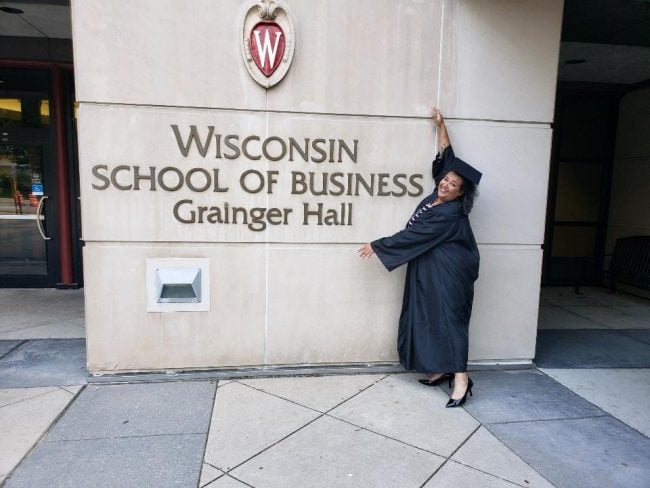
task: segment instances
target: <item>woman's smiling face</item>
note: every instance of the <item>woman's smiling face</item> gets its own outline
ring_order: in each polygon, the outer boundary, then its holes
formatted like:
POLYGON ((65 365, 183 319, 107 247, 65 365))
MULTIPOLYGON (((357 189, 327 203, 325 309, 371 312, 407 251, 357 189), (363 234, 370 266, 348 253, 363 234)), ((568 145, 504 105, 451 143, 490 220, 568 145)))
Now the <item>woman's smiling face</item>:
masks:
POLYGON ((463 194, 462 189, 463 179, 460 175, 453 171, 449 171, 442 179, 439 183, 437 188, 438 192, 438 198, 443 202, 455 200, 463 194))

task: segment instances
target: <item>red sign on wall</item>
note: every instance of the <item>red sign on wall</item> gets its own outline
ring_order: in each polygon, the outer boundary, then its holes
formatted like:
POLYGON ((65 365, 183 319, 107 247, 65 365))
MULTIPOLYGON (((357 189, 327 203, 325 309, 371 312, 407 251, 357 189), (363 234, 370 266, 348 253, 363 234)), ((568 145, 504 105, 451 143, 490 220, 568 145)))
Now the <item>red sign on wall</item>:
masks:
POLYGON ((256 66, 266 77, 270 77, 280 65, 284 54, 285 44, 285 36, 283 31, 279 25, 273 22, 260 22, 254 26, 250 34, 250 49, 251 55, 256 66))
POLYGON ((246 11, 242 22, 241 39, 241 46, 244 63, 250 75, 257 83, 266 88, 270 88, 280 82, 288 72, 293 58, 296 40, 293 22, 285 6, 281 1, 273 0, 260 0, 255 4, 250 6, 246 11))

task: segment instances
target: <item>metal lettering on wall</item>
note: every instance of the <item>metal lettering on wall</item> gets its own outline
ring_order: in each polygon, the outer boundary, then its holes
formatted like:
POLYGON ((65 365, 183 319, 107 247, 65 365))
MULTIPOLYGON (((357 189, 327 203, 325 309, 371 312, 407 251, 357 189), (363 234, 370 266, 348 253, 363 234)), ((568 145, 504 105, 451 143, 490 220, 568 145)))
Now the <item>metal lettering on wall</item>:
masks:
POLYGON ((194 198, 178 198, 171 208, 171 217, 181 224, 243 225, 252 232, 264 231, 269 226, 354 226, 354 199, 361 197, 418 197, 424 193, 424 175, 419 173, 356 172, 361 149, 359 139, 320 138, 307 138, 230 134, 219 134, 213 125, 200 128, 194 125, 184 128, 171 123, 169 137, 173 137, 180 154, 185 159, 199 157, 206 161, 206 165, 183 168, 167 165, 146 165, 134 163, 95 164, 92 168, 92 189, 99 190, 113 189, 122 192, 155 192, 214 193, 215 205, 195 204, 194 198), (291 195, 302 196, 303 200, 299 205, 288 207, 267 207, 239 205, 228 201, 228 197, 234 193, 272 195, 284 190, 291 195), (236 178, 225 178, 221 167, 230 161, 243 160, 258 164, 270 162, 278 168, 262 170, 246 165, 236 178), (299 163, 309 165, 307 170, 296 169, 295 164, 288 165, 282 163, 299 163))

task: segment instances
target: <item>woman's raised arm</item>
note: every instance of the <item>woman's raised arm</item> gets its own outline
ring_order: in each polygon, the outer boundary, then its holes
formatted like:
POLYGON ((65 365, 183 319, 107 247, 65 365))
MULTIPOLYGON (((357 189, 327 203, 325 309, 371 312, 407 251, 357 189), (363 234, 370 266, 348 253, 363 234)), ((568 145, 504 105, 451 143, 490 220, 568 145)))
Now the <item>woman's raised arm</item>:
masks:
POLYGON ((432 107, 432 117, 434 122, 437 127, 439 147, 438 151, 442 154, 445 148, 451 144, 445 123, 442 115, 440 111, 437 107, 432 107))

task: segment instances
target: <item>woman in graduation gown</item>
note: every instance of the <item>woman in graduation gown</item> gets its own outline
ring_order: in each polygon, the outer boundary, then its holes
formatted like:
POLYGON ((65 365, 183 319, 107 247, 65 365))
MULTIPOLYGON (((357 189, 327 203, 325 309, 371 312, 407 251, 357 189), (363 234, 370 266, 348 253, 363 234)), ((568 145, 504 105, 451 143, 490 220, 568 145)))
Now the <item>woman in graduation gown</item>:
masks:
POLYGON ((474 283, 478 277, 479 253, 468 217, 472 207, 481 173, 454 155, 443 118, 438 109, 433 108, 433 119, 438 128, 440 150, 433 163, 433 173, 436 189, 417 206, 405 229, 391 236, 378 239, 365 245, 358 250, 360 258, 368 258, 375 254, 389 271, 408 263, 398 334, 398 351, 401 364, 407 369, 428 373, 428 378, 419 381, 425 385, 434 386, 448 380, 450 387, 453 378, 454 388, 447 407, 457 407, 463 404, 474 386, 466 371, 468 354, 468 330, 473 301, 474 283))

